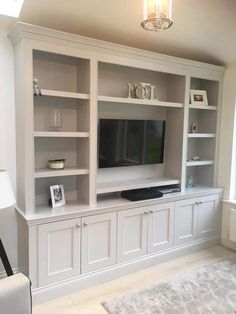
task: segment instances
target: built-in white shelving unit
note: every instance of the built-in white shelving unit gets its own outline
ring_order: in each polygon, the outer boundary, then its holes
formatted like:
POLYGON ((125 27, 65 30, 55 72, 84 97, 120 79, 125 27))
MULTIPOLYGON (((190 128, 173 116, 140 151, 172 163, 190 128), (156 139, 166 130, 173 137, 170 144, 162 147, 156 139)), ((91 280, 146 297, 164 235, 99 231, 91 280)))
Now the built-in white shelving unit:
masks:
POLYGON ((205 185, 212 187, 216 184, 215 169, 217 165, 218 144, 218 114, 219 110, 222 73, 218 68, 201 65, 197 63, 193 67, 190 61, 163 61, 154 54, 150 59, 145 53, 137 57, 131 50, 128 59, 121 51, 122 59, 110 51, 96 55, 87 45, 85 50, 41 42, 41 46, 35 41, 30 44, 27 57, 23 54, 16 55, 18 67, 15 72, 31 74, 19 79, 18 98, 22 105, 18 114, 17 135, 22 142, 21 149, 22 156, 18 153, 19 161, 27 156, 24 162, 27 167, 20 164, 18 177, 22 179, 18 202, 26 214, 35 212, 35 208, 51 209, 48 203, 50 185, 63 184, 67 202, 84 206, 97 205, 97 198, 101 199, 102 195, 121 191, 126 189, 179 184, 184 191, 189 176, 194 176, 195 187, 205 185), (98 168, 99 145, 98 140, 98 124, 100 118, 117 119, 164 120, 166 125, 164 152, 164 160, 162 164, 102 169, 98 168), (128 98, 128 83, 138 84, 142 82, 149 83, 154 86, 154 99, 128 98), (208 105, 196 105, 189 103, 191 89, 207 91, 208 105), (48 170, 48 159, 65 159, 65 170, 48 170), (37 77, 42 96, 33 96, 32 79, 37 77), (193 121, 197 127, 196 133, 190 133, 190 125, 193 121), (192 161, 193 156, 199 156, 200 161, 192 161), (22 99, 22 91, 28 91, 22 99), (52 123, 56 118, 58 125, 52 123), (23 186, 27 181, 27 187, 23 186))
POLYGON ((192 77, 190 79, 190 88, 196 90, 205 90, 207 93, 208 105, 193 104, 189 104, 188 132, 192 131, 190 125, 194 122, 197 128, 196 133, 188 133, 187 138, 187 155, 186 170, 186 183, 190 176, 194 181, 194 185, 205 185, 214 186, 216 183, 216 166, 217 168, 216 160, 218 152, 218 108, 220 105, 220 82, 216 80, 192 77), (196 161, 190 160, 196 156, 200 158, 200 161, 196 161))
POLYGON ((32 280, 33 301, 44 302, 50 298, 119 277, 121 273, 128 273, 173 257, 218 244, 220 236, 220 218, 219 204, 221 189, 216 188, 217 178, 219 129, 222 83, 224 72, 222 67, 182 59, 95 40, 31 25, 19 23, 9 35, 15 47, 17 180, 17 213, 19 240, 19 269, 32 280), (153 120, 165 121, 164 163, 142 165, 129 167, 99 168, 99 118, 116 119, 153 120), (160 198, 132 202, 121 197, 120 191, 157 186, 174 186, 182 187, 180 192, 166 194, 160 198), (154 100, 128 98, 128 83, 139 84, 143 82, 155 85, 154 100), (64 185, 66 204, 52 209, 49 190, 51 185, 64 185), (208 106, 190 104, 190 89, 207 91, 208 106), (48 169, 48 160, 65 158, 65 168, 61 170, 48 169), (43 96, 33 96, 33 78, 37 78, 43 96), (190 125, 196 123, 196 133, 191 133, 190 125), (198 155, 199 161, 191 160, 198 155))

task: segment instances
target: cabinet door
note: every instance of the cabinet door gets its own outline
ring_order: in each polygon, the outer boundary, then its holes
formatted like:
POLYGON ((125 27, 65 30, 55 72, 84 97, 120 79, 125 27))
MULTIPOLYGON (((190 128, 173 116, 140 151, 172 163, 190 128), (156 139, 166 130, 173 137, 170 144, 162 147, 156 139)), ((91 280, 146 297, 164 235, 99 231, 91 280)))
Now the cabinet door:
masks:
POLYGON ((147 208, 143 207, 141 208, 137 208, 129 210, 122 211, 118 213, 118 225, 117 254, 118 262, 126 261, 137 258, 146 254, 147 248, 147 230, 148 216, 148 212, 147 208))
POLYGON ((190 200, 177 201, 175 207, 175 230, 174 243, 175 245, 179 245, 187 243, 196 240, 197 236, 197 206, 198 199, 188 199, 190 200))
POLYGON ((218 234, 219 228, 219 195, 215 195, 211 196, 202 197, 199 199, 198 212, 198 238, 201 238, 210 237, 218 234))
POLYGON ((116 263, 116 212, 91 216, 82 218, 82 273, 96 270, 112 265, 116 263))
POLYGON ((59 222, 45 224, 39 226, 38 234, 39 252, 39 286, 44 285, 70 278, 80 274, 80 229, 81 219, 73 219, 59 222))
POLYGON ((149 210, 148 235, 148 253, 154 253, 163 250, 167 249, 173 246, 173 241, 174 233, 173 235, 174 225, 174 203, 167 203, 153 206, 149 206, 149 210))

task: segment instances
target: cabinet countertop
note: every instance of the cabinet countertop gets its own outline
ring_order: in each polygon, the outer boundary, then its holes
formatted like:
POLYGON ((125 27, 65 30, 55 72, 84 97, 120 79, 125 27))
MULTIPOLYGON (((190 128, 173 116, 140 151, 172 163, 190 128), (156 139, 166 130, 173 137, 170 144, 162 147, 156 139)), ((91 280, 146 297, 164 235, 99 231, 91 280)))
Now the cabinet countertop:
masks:
POLYGON ((166 194, 161 198, 152 199, 133 202, 130 201, 117 196, 111 195, 99 199, 96 205, 88 205, 76 203, 69 203, 64 206, 58 207, 53 209, 47 206, 36 207, 36 213, 31 215, 26 215, 18 208, 16 208, 18 213, 25 219, 28 225, 35 225, 52 222, 76 218, 110 212, 128 209, 138 207, 142 207, 149 206, 186 199, 222 193, 223 189, 219 188, 201 187, 196 187, 192 188, 188 188, 183 191, 174 193, 166 194))

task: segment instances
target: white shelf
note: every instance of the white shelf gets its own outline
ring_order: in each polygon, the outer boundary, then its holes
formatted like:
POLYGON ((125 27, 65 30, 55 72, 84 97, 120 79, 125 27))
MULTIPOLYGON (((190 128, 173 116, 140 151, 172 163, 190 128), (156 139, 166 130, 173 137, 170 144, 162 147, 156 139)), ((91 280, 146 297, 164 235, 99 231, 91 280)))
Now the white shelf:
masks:
MULTIPOLYGON (((53 90, 41 89, 41 92, 42 96, 48 96, 59 97, 66 98, 83 99, 89 99, 89 94, 79 93, 68 92, 62 91, 53 90)), ((39 97, 41 96, 36 96, 39 97)))
POLYGON ((54 177, 69 176, 84 175, 89 173, 89 171, 90 170, 86 169, 70 168, 66 168, 61 170, 43 169, 36 169, 34 176, 34 178, 45 178, 54 177))
POLYGON ((215 134, 213 133, 188 133, 188 138, 215 138, 215 134))
POLYGON ((202 161, 188 161, 187 163, 187 167, 198 166, 210 165, 214 164, 214 161, 210 160, 204 160, 202 161))
POLYGON ((34 133, 34 137, 64 137, 81 138, 85 138, 89 137, 89 132, 59 132, 61 131, 55 132, 51 132, 39 131, 35 131, 34 133))
POLYGON ((103 102, 116 103, 135 104, 153 106, 172 107, 179 108, 183 108, 183 104, 181 103, 170 102, 166 102, 155 100, 140 99, 128 98, 117 97, 103 96, 98 96, 98 101, 103 102))
POLYGON ((191 109, 195 109, 210 110, 217 110, 217 107, 216 106, 202 105, 198 104, 200 105, 195 105, 189 104, 189 108, 191 109))
POLYGON ((97 194, 102 194, 106 193, 119 192, 119 191, 135 189, 148 187, 159 186, 164 186, 178 184, 180 183, 180 180, 178 180, 167 178, 147 178, 145 179, 129 180, 113 182, 109 182, 101 183, 97 184, 97 194))

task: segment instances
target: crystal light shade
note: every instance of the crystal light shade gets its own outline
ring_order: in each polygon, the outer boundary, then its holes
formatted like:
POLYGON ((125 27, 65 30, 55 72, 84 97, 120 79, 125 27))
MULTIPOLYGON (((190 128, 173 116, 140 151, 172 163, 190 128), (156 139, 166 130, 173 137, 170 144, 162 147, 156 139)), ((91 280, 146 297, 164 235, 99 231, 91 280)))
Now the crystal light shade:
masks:
POLYGON ((142 27, 147 30, 158 31, 162 31, 169 28, 173 24, 172 19, 172 0, 144 0, 144 20, 141 24, 142 27))
POLYGON ((15 199, 12 188, 8 173, 6 172, 8 171, 2 170, 0 168, 0 209, 6 208, 12 206, 14 203, 15 205, 15 199))

